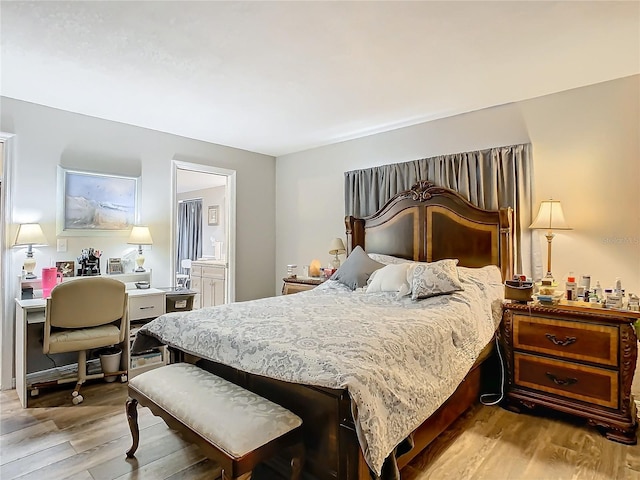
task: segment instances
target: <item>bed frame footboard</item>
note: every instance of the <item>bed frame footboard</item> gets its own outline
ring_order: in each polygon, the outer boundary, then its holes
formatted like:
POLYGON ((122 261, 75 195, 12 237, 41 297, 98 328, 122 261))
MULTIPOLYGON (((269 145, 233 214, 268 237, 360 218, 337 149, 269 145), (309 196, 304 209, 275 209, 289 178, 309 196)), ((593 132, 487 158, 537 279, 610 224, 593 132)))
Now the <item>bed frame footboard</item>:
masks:
MULTIPOLYGON (((306 452, 305 471, 320 480, 338 479, 343 480, 370 480, 370 473, 362 454, 352 418, 350 397, 346 391, 291 383, 251 374, 207 360, 199 359, 197 365, 240 386, 283 406, 303 418, 303 435, 306 452)), ((465 411, 477 402, 480 394, 488 389, 486 379, 488 370, 495 372, 491 351, 491 344, 451 397, 414 432, 414 448, 398 458, 398 467, 403 468, 465 411)), ((269 463, 272 468, 285 472, 288 460, 282 459, 269 463)), ((172 350, 172 361, 184 361, 185 357, 181 351, 172 350)))

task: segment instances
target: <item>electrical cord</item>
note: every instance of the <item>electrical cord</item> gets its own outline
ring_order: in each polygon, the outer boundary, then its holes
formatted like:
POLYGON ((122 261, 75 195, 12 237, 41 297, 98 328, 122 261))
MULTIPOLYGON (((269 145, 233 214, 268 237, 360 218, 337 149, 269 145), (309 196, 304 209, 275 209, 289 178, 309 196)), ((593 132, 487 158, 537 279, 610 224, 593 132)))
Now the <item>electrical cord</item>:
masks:
POLYGON ((45 354, 48 359, 53 363, 54 368, 58 368, 58 366, 56 362, 50 355, 51 354, 45 354))
POLYGON ((480 401, 483 405, 490 406, 496 405, 502 401, 504 397, 504 388, 505 372, 504 361, 502 356, 498 339, 498 335, 495 338, 498 355, 500 363, 500 393, 489 393, 480 395, 480 401))

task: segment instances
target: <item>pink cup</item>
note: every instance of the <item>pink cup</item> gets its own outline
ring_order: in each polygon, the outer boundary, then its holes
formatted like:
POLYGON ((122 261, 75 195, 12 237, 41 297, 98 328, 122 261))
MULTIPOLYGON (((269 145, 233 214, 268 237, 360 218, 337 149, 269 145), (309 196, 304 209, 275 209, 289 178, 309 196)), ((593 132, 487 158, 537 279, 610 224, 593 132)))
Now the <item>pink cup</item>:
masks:
POLYGON ((62 273, 58 271, 56 267, 48 267, 42 269, 42 278, 43 298, 47 298, 50 297, 51 290, 58 284, 62 282, 62 273))

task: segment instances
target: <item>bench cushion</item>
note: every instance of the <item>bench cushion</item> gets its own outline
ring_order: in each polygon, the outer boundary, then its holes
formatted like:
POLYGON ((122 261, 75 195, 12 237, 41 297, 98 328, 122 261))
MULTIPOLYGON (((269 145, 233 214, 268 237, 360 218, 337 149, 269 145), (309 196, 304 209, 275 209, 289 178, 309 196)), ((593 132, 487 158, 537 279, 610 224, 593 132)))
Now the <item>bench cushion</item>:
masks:
POLYGON ((193 365, 184 363, 177 363, 151 370, 135 377, 129 381, 129 387, 145 396, 231 457, 237 459, 271 441, 300 426, 303 422, 298 416, 284 408, 247 390, 193 365))

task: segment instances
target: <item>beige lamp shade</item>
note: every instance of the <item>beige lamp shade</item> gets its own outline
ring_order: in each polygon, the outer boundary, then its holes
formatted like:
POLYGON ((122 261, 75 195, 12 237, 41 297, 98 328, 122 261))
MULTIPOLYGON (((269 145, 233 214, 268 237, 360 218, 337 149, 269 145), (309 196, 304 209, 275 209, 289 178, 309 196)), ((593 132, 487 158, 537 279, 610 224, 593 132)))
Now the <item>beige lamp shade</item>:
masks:
POLYGON ((142 245, 152 245, 153 243, 148 226, 134 226, 131 231, 127 244, 142 245))
POLYGON ((37 223, 32 224, 23 224, 19 225, 14 246, 39 245, 43 246, 47 245, 47 241, 42 230, 40 225, 37 223))
POLYGON ((338 238, 335 238, 331 241, 329 253, 332 255, 338 255, 346 253, 346 249, 342 239, 338 238))
POLYGON ((346 253, 346 250, 342 239, 338 238, 334 238, 331 243, 329 253, 336 256, 332 261, 332 267, 337 270, 340 266, 340 260, 338 257, 338 255, 346 253))
POLYGON ((33 255, 32 245, 39 245, 43 246, 47 245, 47 241, 39 224, 35 223, 36 224, 23 224, 19 225, 14 246, 28 246, 26 257, 23 263, 23 268, 25 272, 25 279, 35 279, 36 276, 33 272, 36 265, 36 261, 33 255))
POLYGON ((136 263, 137 267, 134 272, 144 272, 146 271, 143 266, 145 261, 145 258, 142 251, 142 245, 152 245, 153 243, 148 226, 134 226, 131 231, 127 244, 138 244, 138 254, 136 258, 136 263))
POLYGON ((551 270, 552 246, 552 242, 554 235, 552 230, 571 230, 566 221, 564 215, 561 205, 559 201, 547 200, 549 201, 542 201, 539 208, 538 214, 529 228, 534 229, 543 229, 547 230, 546 236, 547 240, 547 272, 545 278, 551 281, 551 285, 555 283, 551 270))
POLYGON ((539 208, 538 214, 529 228, 534 229, 559 230, 570 230, 571 228, 566 222, 560 201, 549 200, 547 201, 542 201, 539 208))

